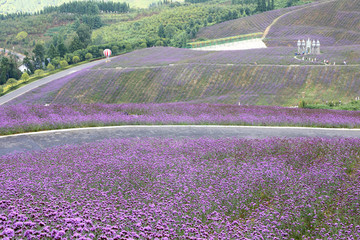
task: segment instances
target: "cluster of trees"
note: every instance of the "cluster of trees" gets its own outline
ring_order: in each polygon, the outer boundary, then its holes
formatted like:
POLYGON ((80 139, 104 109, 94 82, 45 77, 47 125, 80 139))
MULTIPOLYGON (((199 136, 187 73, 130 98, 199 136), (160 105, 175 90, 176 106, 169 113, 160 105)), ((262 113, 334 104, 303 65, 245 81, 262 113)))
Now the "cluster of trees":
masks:
MULTIPOLYGON (((33 55, 32 59, 28 58, 28 53, 26 53, 26 57, 24 60, 24 64, 28 69, 30 73, 34 73, 38 69, 43 69, 49 65, 50 62, 50 70, 54 70, 52 68, 64 67, 69 63, 76 63, 81 60, 85 60, 85 55, 81 59, 79 55, 74 59, 75 55, 73 53, 79 50, 87 48, 91 42, 91 37, 92 29, 86 24, 82 23, 76 30, 76 34, 68 46, 65 45, 64 40, 62 36, 56 35, 53 37, 51 42, 48 47, 41 43, 37 43, 32 51, 33 55)), ((88 55, 88 59, 94 57, 88 55)))
POLYGON ((187 3, 174 7, 169 6, 167 2, 163 2, 162 8, 158 14, 154 14, 145 18, 129 22, 123 22, 120 24, 114 24, 94 31, 93 36, 93 44, 100 44, 110 42, 127 42, 136 48, 139 45, 144 47, 159 46, 165 46, 184 47, 190 39, 195 38, 198 31, 203 27, 249 15, 255 11, 255 4, 249 5, 230 5, 208 4, 193 4, 187 3))
POLYGON ((29 13, 17 12, 19 13, 5 14, 7 15, 1 14, 0 15, 0 20, 12 19, 21 18, 33 15, 34 14, 29 13))
POLYGON ((100 2, 94 1, 75 1, 73 2, 65 3, 59 6, 55 6, 45 7, 42 11, 42 13, 60 12, 63 13, 85 14, 90 15, 96 15, 100 13, 100 11, 107 12, 112 12, 121 13, 128 12, 130 9, 129 4, 125 3, 113 2, 98 1, 100 2))
POLYGON ((239 16, 250 15, 250 9, 242 8, 234 10, 223 11, 219 11, 216 7, 212 9, 209 9, 209 14, 208 15, 196 20, 191 19, 187 22, 181 25, 178 25, 170 23, 165 26, 163 23, 159 24, 157 35, 160 39, 156 43, 155 45, 167 46, 182 47, 186 47, 188 40, 195 38, 197 33, 201 28, 206 26, 210 24, 218 23, 230 20, 239 18, 239 16))
POLYGON ((287 5, 285 6, 289 7, 293 6, 299 3, 299 0, 287 0, 287 5))
POLYGON ((274 0, 257 0, 257 9, 259 12, 263 12, 275 9, 275 5, 274 0))
POLYGON ((209 0, 185 0, 185 2, 194 3, 199 3, 211 1, 209 0))
POLYGON ((152 3, 149 6, 149 8, 161 7, 165 6, 169 6, 171 8, 181 6, 181 3, 176 1, 176 2, 171 1, 173 0, 168 1, 170 0, 160 0, 160 1, 152 3))
POLYGON ((20 79, 22 74, 22 73, 20 70, 19 71, 17 66, 16 59, 12 57, 10 57, 0 56, 0 85, 7 83, 8 79, 20 79))

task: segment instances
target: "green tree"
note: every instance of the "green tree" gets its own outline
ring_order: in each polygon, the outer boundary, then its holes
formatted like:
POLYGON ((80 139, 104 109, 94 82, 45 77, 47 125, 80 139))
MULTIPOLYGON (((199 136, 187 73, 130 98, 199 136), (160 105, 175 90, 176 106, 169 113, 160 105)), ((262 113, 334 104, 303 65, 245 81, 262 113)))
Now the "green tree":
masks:
POLYGON ((7 80, 9 77, 8 78, 9 64, 9 59, 5 57, 3 57, 1 58, 0 67, 0 85, 5 84, 7 80))
POLYGON ((17 42, 18 41, 22 41, 25 40, 28 35, 28 33, 24 31, 22 31, 18 33, 16 37, 17 42))
POLYGON ((262 0, 261 3, 261 11, 264 12, 266 11, 266 0, 262 0))
POLYGON ((173 24, 169 24, 165 27, 164 31, 165 37, 169 39, 172 39, 176 33, 177 31, 176 25, 175 27, 173 24))
POLYGON ((62 41, 60 42, 59 42, 57 46, 57 50, 59 54, 60 57, 64 57, 65 53, 66 55, 67 49, 63 41, 62 41))
POLYGON ((80 60, 79 56, 74 56, 72 59, 73 64, 74 63, 76 63, 80 62, 80 60))
POLYGON ((6 84, 11 86, 12 87, 16 85, 18 81, 17 80, 13 78, 9 78, 6 83, 6 84))
POLYGON ((90 27, 86 24, 80 24, 80 25, 76 31, 77 35, 78 35, 79 39, 83 46, 82 47, 82 48, 86 48, 89 44, 91 41, 91 37, 92 31, 90 27))
POLYGON ((59 65, 59 63, 61 59, 60 57, 56 57, 56 58, 51 59, 51 63, 56 69, 59 65))
POLYGON ((85 55, 85 59, 88 60, 92 59, 93 57, 94 56, 90 53, 88 53, 85 55))
POLYGON ((160 24, 158 28, 158 36, 161 38, 165 38, 165 32, 164 25, 162 24, 160 24))
POLYGON ((23 65, 27 68, 30 73, 34 73, 35 69, 34 70, 34 66, 29 57, 26 55, 26 56, 23 60, 23 65))
POLYGON ((171 42, 171 45, 175 47, 186 47, 188 39, 188 36, 186 32, 185 31, 181 31, 183 32, 178 33, 171 42))
POLYGON ((56 58, 55 57, 59 56, 59 54, 57 50, 53 44, 51 44, 48 50, 48 51, 47 55, 51 58, 50 59, 56 58))
POLYGON ((115 55, 119 53, 119 47, 118 46, 114 46, 110 49, 112 50, 112 54, 115 55))
POLYGON ((27 81, 30 77, 28 73, 26 72, 24 72, 21 77, 22 80, 27 81))
POLYGON ((163 41, 159 40, 155 43, 155 46, 164 46, 164 45, 163 41))
POLYGON ((55 68, 50 62, 47 66, 47 68, 50 72, 51 71, 55 70, 55 68))
POLYGON ((9 78, 20 79, 22 72, 18 69, 17 64, 15 59, 13 58, 2 57, 0 61, 0 85, 3 84, 5 84, 9 78))
POLYGON ((35 71, 34 75, 37 76, 41 76, 45 73, 44 72, 42 69, 39 69, 35 70, 35 71))
POLYGON ((33 52, 35 56, 34 55, 35 65, 36 65, 35 68, 38 69, 42 68, 42 62, 44 61, 45 55, 45 49, 43 44, 39 43, 37 43, 34 48, 33 52))
POLYGON ((75 36, 70 44, 69 49, 70 52, 75 52, 75 51, 83 48, 84 44, 83 44, 78 36, 75 36))
POLYGON ((130 43, 126 43, 125 46, 125 51, 129 52, 130 51, 132 50, 132 45, 130 43))
POLYGON ((68 62, 65 60, 61 60, 60 63, 61 68, 63 68, 67 66, 68 66, 68 62))
POLYGON ((75 36, 69 46, 69 51, 72 52, 76 51, 77 50, 82 49, 84 45, 83 44, 78 36, 75 36))

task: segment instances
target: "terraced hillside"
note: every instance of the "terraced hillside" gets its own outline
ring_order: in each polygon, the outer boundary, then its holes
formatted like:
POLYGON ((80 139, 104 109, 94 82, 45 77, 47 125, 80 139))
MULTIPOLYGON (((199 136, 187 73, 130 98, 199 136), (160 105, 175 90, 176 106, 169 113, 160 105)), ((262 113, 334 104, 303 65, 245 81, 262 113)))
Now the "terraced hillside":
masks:
POLYGON ((203 28, 198 32, 197 37, 198 38, 214 39, 234 36, 251 33, 264 32, 267 27, 277 18, 282 15, 288 12, 305 7, 303 6, 294 6, 294 7, 278 9, 246 17, 228 21, 210 26, 203 28))
POLYGON ((297 40, 309 37, 315 39, 320 39, 323 46, 336 46, 360 44, 360 0, 330 0, 328 1, 320 1, 305 5, 271 11, 214 25, 201 29, 197 35, 197 38, 201 38, 214 39, 258 32, 265 32, 266 28, 274 22, 266 36, 265 42, 268 47, 279 46, 294 46, 297 40))
MULTIPOLYGON (((359 66, 324 66, 319 64, 303 65, 250 64, 244 62, 243 55, 252 56, 251 52, 241 51, 219 52, 197 52, 185 49, 165 48, 151 48, 120 56, 114 59, 109 63, 85 70, 66 77, 27 93, 7 104, 50 104, 100 103, 149 102, 204 102, 237 104, 239 101, 244 104, 275 105, 296 105, 300 99, 319 101, 348 101, 360 95, 360 77, 359 66)), ((258 58, 265 57, 259 53, 258 58)), ((291 57, 292 61, 298 61, 291 57)), ((248 62, 252 60, 248 57, 248 62)))
POLYGON ((300 39, 309 37, 315 39, 320 39, 323 46, 334 46, 358 44, 360 43, 360 0, 338 0, 297 11, 292 14, 289 14, 279 19, 271 28, 267 37, 266 42, 268 46, 274 46, 294 44, 294 41, 300 39))

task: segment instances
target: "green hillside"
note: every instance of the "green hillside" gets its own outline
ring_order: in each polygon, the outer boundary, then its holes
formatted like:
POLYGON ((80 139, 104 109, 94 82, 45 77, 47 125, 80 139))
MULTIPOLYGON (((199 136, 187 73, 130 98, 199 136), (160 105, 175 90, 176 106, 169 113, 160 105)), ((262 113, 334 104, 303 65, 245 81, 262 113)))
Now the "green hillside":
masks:
MULTIPOLYGON (((0 0, 0 14, 4 14, 20 12, 34 12, 42 10, 44 7, 51 6, 57 6, 62 4, 63 3, 67 2, 71 2, 71 0, 0 0)), ((150 4, 158 1, 150 0, 112 0, 115 2, 126 2, 130 4, 130 7, 135 8, 145 8, 149 7, 150 4)), ((180 2, 183 0, 179 0, 180 2)))

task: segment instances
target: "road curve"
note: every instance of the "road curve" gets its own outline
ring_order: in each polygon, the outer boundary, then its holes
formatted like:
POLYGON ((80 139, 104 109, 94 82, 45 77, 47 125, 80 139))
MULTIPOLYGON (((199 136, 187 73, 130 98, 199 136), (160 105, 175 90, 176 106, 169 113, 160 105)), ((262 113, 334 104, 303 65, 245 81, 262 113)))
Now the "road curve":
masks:
POLYGON ((99 60, 84 64, 64 70, 60 72, 38 80, 28 84, 5 95, 1 97, 0 98, 0 105, 2 105, 21 95, 38 87, 45 84, 63 77, 71 74, 75 74, 77 72, 86 68, 92 67, 96 65, 106 61, 106 59, 103 59, 99 60))
POLYGON ((172 138, 198 138, 202 137, 217 138, 252 138, 279 137, 285 137, 289 138, 298 137, 315 137, 332 138, 336 137, 353 138, 360 138, 360 129, 338 129, 316 128, 288 127, 268 127, 246 126, 225 126, 203 125, 135 125, 131 126, 118 126, 55 130, 42 132, 26 133, 0 137, 0 156, 3 155, 16 152, 37 151, 53 147, 69 144, 80 144, 93 142, 115 138, 140 138, 149 137, 172 138))

